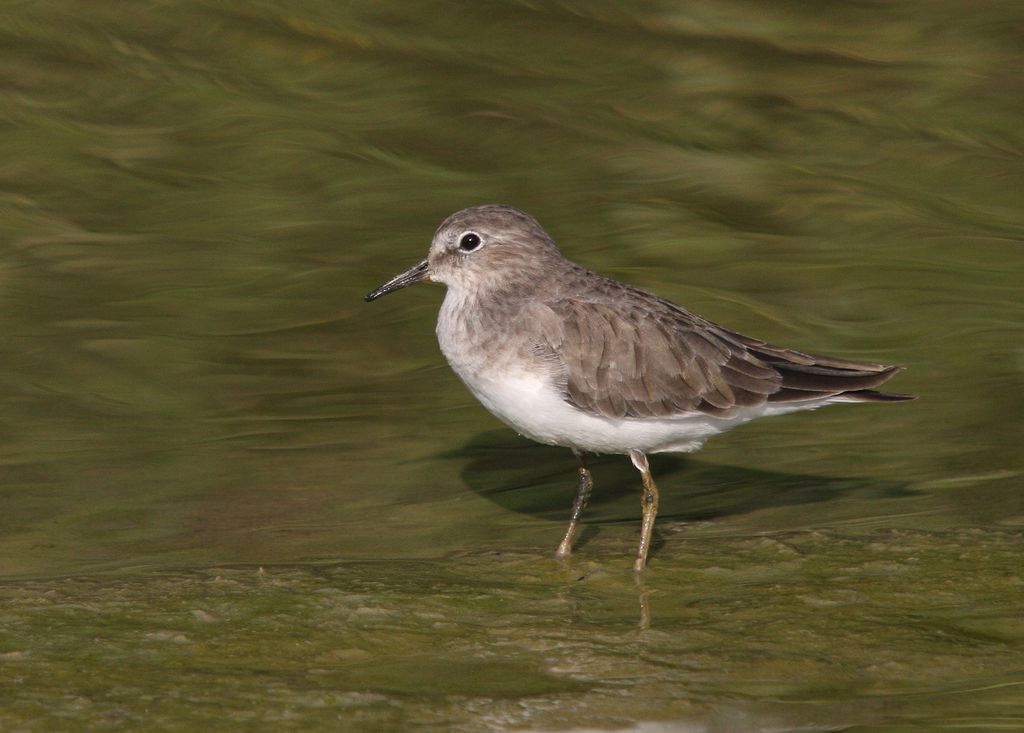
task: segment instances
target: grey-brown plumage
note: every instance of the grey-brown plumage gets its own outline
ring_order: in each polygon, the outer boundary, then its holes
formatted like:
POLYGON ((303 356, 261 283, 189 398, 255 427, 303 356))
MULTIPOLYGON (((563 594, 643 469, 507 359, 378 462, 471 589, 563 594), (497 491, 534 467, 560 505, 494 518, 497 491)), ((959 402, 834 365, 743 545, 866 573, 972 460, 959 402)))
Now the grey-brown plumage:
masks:
POLYGON ((666 417, 695 411, 726 418, 738 408, 758 407, 767 403, 808 401, 839 397, 857 401, 889 401, 906 397, 872 390, 890 378, 900 367, 813 355, 777 346, 727 330, 663 299, 573 266, 568 284, 555 297, 541 298, 541 306, 530 308, 544 335, 536 344, 538 355, 561 365, 565 398, 575 407, 604 417, 621 418, 666 417))
POLYGON ((635 568, 644 568, 657 506, 657 491, 647 465, 646 452, 696 450, 710 437, 756 417, 814 408, 835 402, 885 402, 912 398, 877 391, 900 367, 810 354, 778 346, 728 330, 657 296, 601 276, 564 258, 550 237, 530 215, 505 205, 486 205, 455 212, 436 231, 428 259, 365 296, 368 301, 423 279, 449 286, 436 326, 439 343, 452 368, 490 411, 521 433, 540 442, 572 448, 580 462, 580 479, 569 530, 558 551, 568 556, 578 520, 593 484, 582 458, 583 451, 627 453, 644 478, 644 520, 635 568))

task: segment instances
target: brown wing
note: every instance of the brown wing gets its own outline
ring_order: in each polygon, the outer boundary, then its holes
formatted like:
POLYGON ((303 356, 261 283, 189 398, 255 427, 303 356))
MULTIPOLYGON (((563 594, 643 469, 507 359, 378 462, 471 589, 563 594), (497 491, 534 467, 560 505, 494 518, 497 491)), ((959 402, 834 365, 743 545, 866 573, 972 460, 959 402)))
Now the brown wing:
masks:
POLYGON ((816 356, 767 344, 720 327, 655 296, 629 289, 629 298, 617 297, 615 304, 587 298, 559 300, 536 306, 530 313, 544 335, 534 346, 534 352, 548 362, 569 403, 587 412, 608 417, 661 417, 696 411, 726 418, 739 408, 763 405, 767 402, 797 402, 841 395, 860 400, 904 399, 902 395, 888 395, 870 390, 888 379, 898 367, 816 356))
POLYGON ((667 416, 696 410, 723 416, 736 407, 760 405, 782 387, 779 373, 750 354, 740 343, 734 343, 705 328, 698 320, 689 321, 685 312, 640 307, 632 308, 578 300, 562 300, 539 307, 535 315, 545 336, 535 349, 552 364, 564 390, 567 401, 582 410, 607 417, 648 417, 667 416))

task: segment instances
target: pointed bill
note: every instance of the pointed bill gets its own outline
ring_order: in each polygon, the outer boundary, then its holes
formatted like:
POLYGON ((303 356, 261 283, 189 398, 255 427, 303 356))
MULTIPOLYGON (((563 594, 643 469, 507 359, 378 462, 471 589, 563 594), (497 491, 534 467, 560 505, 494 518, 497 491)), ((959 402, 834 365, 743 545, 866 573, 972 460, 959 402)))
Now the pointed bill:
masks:
POLYGON ((408 270, 394 277, 371 292, 364 296, 364 301, 369 302, 400 289, 424 280, 429 281, 429 264, 426 259, 408 270))

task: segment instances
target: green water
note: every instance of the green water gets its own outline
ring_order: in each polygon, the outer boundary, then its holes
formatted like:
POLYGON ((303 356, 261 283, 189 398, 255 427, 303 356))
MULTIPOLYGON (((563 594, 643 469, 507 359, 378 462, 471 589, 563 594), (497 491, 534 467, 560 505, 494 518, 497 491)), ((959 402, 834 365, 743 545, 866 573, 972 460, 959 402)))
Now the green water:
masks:
POLYGON ((1001 3, 611 3, 62 2, 0 3, 0 730, 516 731, 1024 731, 1024 59, 1021 8, 1001 3), (454 209, 497 200, 533 212, 572 259, 670 298, 737 330, 806 350, 907 365, 891 386, 921 396, 913 404, 844 407, 757 422, 714 440, 696 456, 654 458, 663 503, 649 572, 637 580, 629 569, 639 526, 638 477, 621 456, 594 460, 595 496, 571 562, 554 561, 575 488, 571 453, 525 442, 486 413, 442 363, 432 331, 441 290, 418 286, 367 306, 360 295, 423 257, 435 226, 454 209))

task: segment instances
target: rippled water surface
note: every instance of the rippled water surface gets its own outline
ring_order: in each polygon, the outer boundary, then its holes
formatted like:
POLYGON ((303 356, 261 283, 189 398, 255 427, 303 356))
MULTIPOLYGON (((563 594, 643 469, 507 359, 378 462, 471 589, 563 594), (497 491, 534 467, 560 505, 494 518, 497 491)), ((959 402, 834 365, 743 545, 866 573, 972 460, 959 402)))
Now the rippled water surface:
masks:
POLYGON ((1024 49, 1024 13, 1012 4, 949 2, 836 3, 672 2, 579 3, 46 2, 0 6, 0 507, 0 726, 3 730, 882 731, 1024 730, 1024 429, 1024 49), (841 407, 758 422, 716 439, 697 455, 653 459, 663 498, 651 568, 641 579, 629 571, 639 525, 638 477, 624 457, 594 459, 595 495, 572 561, 553 560, 574 493, 572 454, 519 439, 483 410, 442 362, 432 330, 442 291, 419 286, 366 306, 361 294, 423 257, 435 226, 454 209, 498 200, 533 212, 572 259, 670 298, 737 330, 806 350, 907 365, 891 386, 920 396, 914 403, 841 407))

